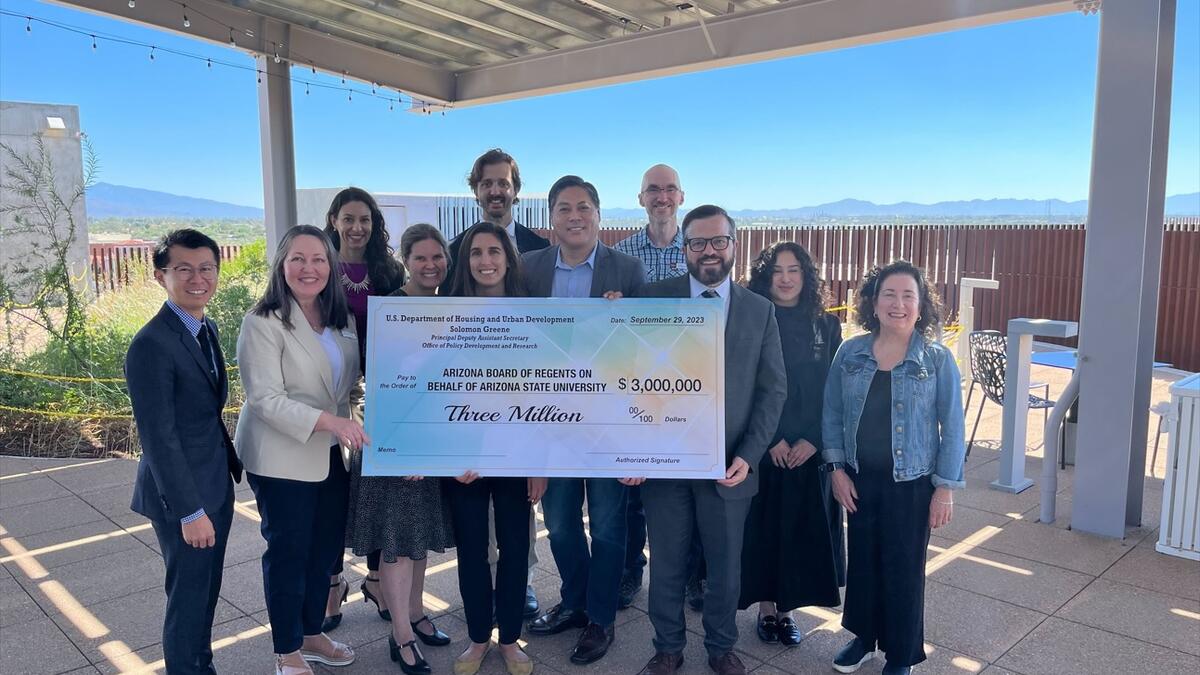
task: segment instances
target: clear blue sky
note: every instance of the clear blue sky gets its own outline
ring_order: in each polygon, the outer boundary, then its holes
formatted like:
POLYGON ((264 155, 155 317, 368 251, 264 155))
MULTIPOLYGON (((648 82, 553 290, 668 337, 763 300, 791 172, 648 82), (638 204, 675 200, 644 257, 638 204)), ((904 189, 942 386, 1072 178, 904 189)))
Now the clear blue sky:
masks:
MULTIPOLYGON (((329 91, 293 89, 299 187, 359 185, 376 191, 465 193, 464 176, 477 153, 501 145, 519 159, 527 192, 544 192, 559 175, 575 172, 596 183, 605 207, 634 207, 643 169, 662 161, 679 168, 689 203, 717 202, 731 208, 778 208, 811 205, 852 197, 880 203, 1002 197, 1084 199, 1088 189, 1099 17, 1071 14, 822 54, 455 111, 429 117, 389 111, 385 102, 329 91)), ((78 104, 84 128, 102 159, 101 181, 250 205, 262 205, 255 73, 216 67, 159 52, 152 63, 145 49, 102 42, 94 53, 88 38, 37 25, 27 35, 23 19, 0 19, 0 99, 78 104)), ((1179 0, 1167 195, 1200 191, 1200 1, 1179 0)), ((1 0, 1 8, 251 66, 253 61, 242 52, 30 0, 1 0)))

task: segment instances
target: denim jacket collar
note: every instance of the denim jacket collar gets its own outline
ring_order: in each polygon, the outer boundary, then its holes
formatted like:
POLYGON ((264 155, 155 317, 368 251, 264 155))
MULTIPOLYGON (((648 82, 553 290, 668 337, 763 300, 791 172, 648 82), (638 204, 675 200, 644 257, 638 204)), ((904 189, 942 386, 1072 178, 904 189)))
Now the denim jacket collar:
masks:
MULTIPOLYGON (((923 371, 927 372, 931 371, 927 343, 923 334, 914 330, 904 359, 902 363, 908 362, 913 364, 918 372, 923 371)), ((877 335, 871 332, 869 339, 859 342, 855 342, 853 351, 847 354, 846 358, 862 364, 869 361, 878 368, 873 352, 873 345, 877 335)))

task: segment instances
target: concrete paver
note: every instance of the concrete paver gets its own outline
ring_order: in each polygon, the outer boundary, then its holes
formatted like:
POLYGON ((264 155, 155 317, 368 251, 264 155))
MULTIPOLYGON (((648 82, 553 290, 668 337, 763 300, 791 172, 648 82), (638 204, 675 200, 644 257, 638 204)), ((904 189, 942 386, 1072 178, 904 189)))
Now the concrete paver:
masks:
POLYGON ((1067 604, 1057 615, 1063 618, 1158 645, 1200 656, 1200 603, 1098 578, 1067 604))
POLYGON ((1193 674, 1200 671, 1200 658, 1187 654, 1052 616, 1000 659, 998 665, 1022 673, 1053 675, 1074 675, 1080 673, 1154 673, 1158 675, 1178 675, 1193 674))
POLYGON ((63 632, 48 617, 38 620, 14 624, 0 631, 0 672, 33 675, 58 673, 89 666, 89 661, 63 632))

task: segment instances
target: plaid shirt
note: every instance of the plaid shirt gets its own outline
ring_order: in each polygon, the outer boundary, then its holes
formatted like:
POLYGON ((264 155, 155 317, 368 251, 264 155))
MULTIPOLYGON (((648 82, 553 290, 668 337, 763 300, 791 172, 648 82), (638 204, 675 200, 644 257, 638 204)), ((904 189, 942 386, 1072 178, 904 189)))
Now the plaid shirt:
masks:
POLYGON ((647 226, 625 239, 617 243, 614 248, 619 251, 637 258, 643 262, 646 272, 646 282, 651 283, 687 273, 687 265, 684 253, 682 230, 678 230, 670 246, 666 248, 657 248, 649 239, 647 226))

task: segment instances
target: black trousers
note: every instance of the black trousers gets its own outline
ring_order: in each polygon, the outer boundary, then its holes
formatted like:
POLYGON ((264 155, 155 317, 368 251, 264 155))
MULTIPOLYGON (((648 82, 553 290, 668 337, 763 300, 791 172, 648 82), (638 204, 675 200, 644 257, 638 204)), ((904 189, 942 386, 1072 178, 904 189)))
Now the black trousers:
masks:
POLYGON ((515 643, 520 636, 528 575, 529 523, 531 505, 527 496, 527 480, 523 478, 480 478, 466 485, 450 478, 443 481, 444 493, 448 496, 457 543, 459 585, 471 640, 476 643, 488 642, 492 631, 494 610, 501 645, 515 643), (492 584, 491 568, 488 562, 488 503, 493 504, 498 555, 495 590, 492 584))
POLYGON ((166 569, 165 586, 167 601, 164 619, 162 640, 166 670, 171 675, 213 672, 211 642, 213 618, 221 587, 224 559, 233 513, 233 491, 231 486, 228 499, 216 514, 208 514, 215 531, 215 545, 207 548, 195 548, 183 541, 180 521, 151 521, 163 555, 166 569))
POLYGON ((884 651, 889 665, 910 666, 924 661, 923 636, 925 557, 930 535, 929 508, 934 488, 928 477, 896 483, 890 472, 867 471, 859 474, 851 473, 858 495, 857 512, 848 516, 848 564, 843 619, 843 626, 862 640, 884 651))
POLYGON ((329 591, 329 578, 336 562, 343 555, 349 488, 349 475, 342 462, 340 448, 331 447, 329 473, 325 480, 318 482, 299 481, 248 474, 248 481, 255 494, 262 521, 260 530, 268 545, 262 559, 265 594, 274 648, 276 654, 286 654, 300 649, 304 636, 320 635, 329 591))

